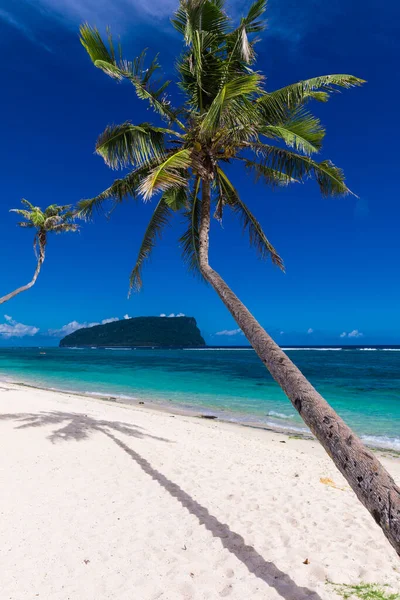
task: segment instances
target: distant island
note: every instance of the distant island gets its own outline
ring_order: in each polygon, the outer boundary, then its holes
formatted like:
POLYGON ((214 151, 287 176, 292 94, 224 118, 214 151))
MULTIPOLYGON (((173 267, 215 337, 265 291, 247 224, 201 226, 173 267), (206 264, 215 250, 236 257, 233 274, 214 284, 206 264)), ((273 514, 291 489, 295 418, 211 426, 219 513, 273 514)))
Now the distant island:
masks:
POLYGON ((59 343, 60 347, 158 347, 176 348, 191 347, 205 347, 205 342, 197 325, 196 320, 192 317, 137 317, 80 329, 64 337, 59 343))

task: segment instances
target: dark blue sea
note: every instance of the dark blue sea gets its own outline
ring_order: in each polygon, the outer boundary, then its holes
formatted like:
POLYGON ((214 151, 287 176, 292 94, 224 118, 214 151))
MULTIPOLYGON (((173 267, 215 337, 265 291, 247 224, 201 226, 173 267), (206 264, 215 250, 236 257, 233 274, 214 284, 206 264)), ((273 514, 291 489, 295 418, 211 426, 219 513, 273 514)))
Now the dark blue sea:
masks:
MULTIPOLYGON (((188 407, 212 413, 224 419, 282 428, 294 432, 307 432, 306 428, 286 397, 274 381, 251 349, 155 350, 27 348, 0 349, 0 379, 30 384, 41 387, 117 397, 125 401, 147 400, 175 407, 188 407)), ((400 348, 292 348, 285 351, 318 390, 350 425, 371 445, 400 450, 400 348)))

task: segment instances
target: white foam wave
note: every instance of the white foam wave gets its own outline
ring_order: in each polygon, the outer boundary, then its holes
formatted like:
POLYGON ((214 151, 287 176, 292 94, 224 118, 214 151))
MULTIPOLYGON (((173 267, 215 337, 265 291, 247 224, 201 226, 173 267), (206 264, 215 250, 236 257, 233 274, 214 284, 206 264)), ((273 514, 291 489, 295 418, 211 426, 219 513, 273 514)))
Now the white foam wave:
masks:
POLYGON ((290 347, 282 347, 281 349, 285 351, 340 351, 344 348, 332 348, 328 347, 324 348, 312 348, 308 347, 304 348, 290 347))
POLYGON ((289 415, 271 410, 267 414, 268 416, 275 417, 282 419, 290 419, 294 418, 295 415, 293 414, 289 415))
POLYGON ((119 350, 128 351, 132 349, 133 348, 127 347, 105 347, 105 350, 119 350))
POLYGON ((379 448, 396 450, 400 450, 400 438, 393 438, 385 436, 362 435, 361 438, 367 445, 379 448))
POLYGON ((79 395, 79 394, 83 395, 86 393, 81 391, 75 390, 71 390, 66 388, 50 387, 46 387, 40 386, 40 389, 64 393, 70 393, 75 395, 79 395))
POLYGON ((86 391, 85 390, 84 395, 96 397, 107 398, 117 398, 115 399, 134 401, 138 400, 138 398, 134 396, 123 394, 108 393, 99 391, 97 392, 90 391, 86 391))
POLYGON ((183 348, 183 350, 188 351, 250 351, 254 352, 254 348, 245 348, 247 347, 239 348, 223 347, 213 348, 209 348, 205 347, 207 348, 183 348))
POLYGON ((389 351, 396 352, 400 352, 400 348, 384 348, 380 350, 385 351, 389 351))
POLYGON ((80 350, 84 350, 86 348, 80 347, 66 347, 66 349, 80 350))
POLYGON ((286 424, 283 426, 279 426, 276 421, 266 421, 265 424, 270 427, 275 429, 278 427, 283 431, 303 434, 310 435, 310 431, 308 429, 300 427, 292 426, 290 426, 286 424))
POLYGON ((359 351, 376 351, 379 349, 375 348, 358 348, 359 351))

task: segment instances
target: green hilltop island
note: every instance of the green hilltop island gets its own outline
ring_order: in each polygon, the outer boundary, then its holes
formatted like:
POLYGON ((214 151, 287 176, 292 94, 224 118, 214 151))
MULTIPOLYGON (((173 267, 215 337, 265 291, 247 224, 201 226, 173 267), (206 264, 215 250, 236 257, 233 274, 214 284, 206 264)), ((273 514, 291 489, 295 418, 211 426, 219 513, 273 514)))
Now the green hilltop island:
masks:
POLYGON ((89 347, 116 348, 120 347, 127 348, 152 348, 156 347, 171 348, 205 347, 205 343, 194 317, 181 317, 138 317, 116 321, 105 324, 82 328, 64 337, 59 343, 59 347, 89 347))

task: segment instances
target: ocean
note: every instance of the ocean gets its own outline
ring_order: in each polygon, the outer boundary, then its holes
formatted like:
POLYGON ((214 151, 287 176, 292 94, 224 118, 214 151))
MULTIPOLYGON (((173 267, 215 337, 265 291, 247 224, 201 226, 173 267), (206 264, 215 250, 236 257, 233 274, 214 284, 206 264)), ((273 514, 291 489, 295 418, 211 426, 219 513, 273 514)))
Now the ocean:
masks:
MULTIPOLYGON (((112 396, 123 401, 150 401, 178 408, 190 408, 228 420, 286 430, 295 433, 308 433, 306 427, 284 394, 270 376, 252 349, 240 348, 224 348, 176 350, 32 348, 2 348, 0 352, 0 380, 20 382, 40 387, 104 396, 112 396)), ((371 446, 400 450, 400 348, 289 348, 284 350, 317 389, 353 429, 371 446)))

